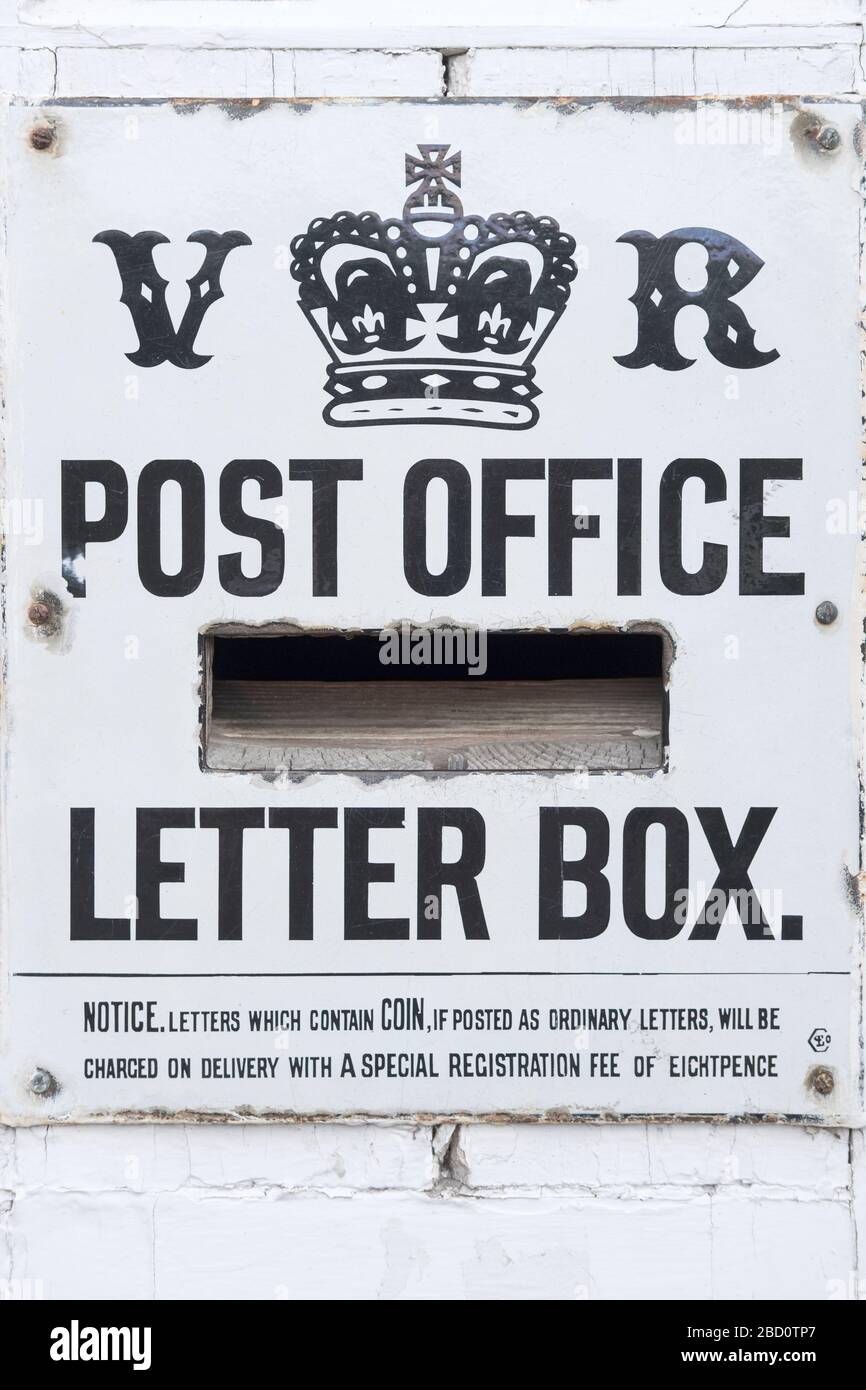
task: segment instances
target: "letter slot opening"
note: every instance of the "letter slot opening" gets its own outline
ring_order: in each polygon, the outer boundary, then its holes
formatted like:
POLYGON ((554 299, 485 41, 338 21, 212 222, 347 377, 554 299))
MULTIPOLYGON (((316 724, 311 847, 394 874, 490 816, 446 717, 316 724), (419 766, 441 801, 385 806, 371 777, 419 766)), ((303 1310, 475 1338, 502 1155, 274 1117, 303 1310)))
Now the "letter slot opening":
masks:
POLYGON ((376 632, 277 632, 273 630, 212 632, 204 635, 204 766, 215 770, 311 772, 481 772, 652 771, 663 767, 666 729, 665 640, 656 632, 479 631, 457 627, 415 627, 405 623, 376 632))

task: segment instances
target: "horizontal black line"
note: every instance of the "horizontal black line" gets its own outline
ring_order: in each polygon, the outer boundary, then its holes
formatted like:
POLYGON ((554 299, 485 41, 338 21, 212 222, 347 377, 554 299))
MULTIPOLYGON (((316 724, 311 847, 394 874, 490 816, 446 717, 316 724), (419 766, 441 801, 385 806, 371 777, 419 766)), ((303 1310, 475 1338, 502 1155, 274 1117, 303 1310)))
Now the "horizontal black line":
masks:
POLYGON ((838 976, 850 976, 850 971, 820 971, 644 971, 626 972, 604 971, 451 971, 301 972, 48 972, 26 971, 13 972, 13 978, 150 979, 177 978, 253 978, 294 979, 325 978, 329 979, 352 978, 441 978, 512 977, 532 977, 567 978, 596 976, 613 978, 674 977, 720 977, 740 976, 770 978, 783 976, 804 977, 819 975, 838 976))

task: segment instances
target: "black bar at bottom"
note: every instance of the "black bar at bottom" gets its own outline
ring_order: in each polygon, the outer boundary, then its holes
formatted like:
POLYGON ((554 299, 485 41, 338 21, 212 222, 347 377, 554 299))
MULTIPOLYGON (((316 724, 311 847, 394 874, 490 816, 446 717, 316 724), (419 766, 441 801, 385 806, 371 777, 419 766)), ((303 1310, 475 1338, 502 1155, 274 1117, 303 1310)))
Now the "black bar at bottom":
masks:
MULTIPOLYGON (((351 1336, 352 1310, 343 1304, 331 1334, 325 1316, 299 1325, 284 1300, 242 1301, 243 1265, 250 1251, 239 1262, 238 1302, 180 1302, 32 1301, 7 1296, 0 1304, 10 1349, 13 1342, 26 1356, 27 1371, 62 1381, 82 1374, 90 1379, 107 1369, 111 1376, 213 1372, 223 1386, 242 1374, 244 1386, 261 1377, 280 1383, 312 1375, 300 1367, 320 1357, 327 1363, 331 1380, 340 1365, 339 1347, 344 1347, 348 1370, 360 1354, 369 1370, 407 1375, 423 1346, 432 1354, 431 1333, 440 1355, 462 1374, 483 1358, 487 1376, 500 1354, 516 1349, 513 1319, 497 1332, 500 1304, 494 1286, 470 1325, 459 1312, 451 1325, 438 1316, 432 1326, 421 1302, 417 1321, 411 1310, 358 1310, 358 1342, 351 1336)), ((519 1339, 528 1354, 535 1330, 554 1336, 562 1354, 559 1370, 549 1367, 554 1381, 608 1384, 634 1369, 643 1380, 676 1369, 702 1374, 707 1367, 736 1372, 742 1367, 787 1368, 790 1364, 810 1368, 825 1380, 829 1372, 849 1370, 862 1350, 863 1306, 846 1292, 828 1302, 612 1302, 585 1297, 581 1288, 565 1316, 536 1306, 519 1339)), ((459 1260, 455 1263, 455 1286, 460 1284, 459 1260)), ((538 1365, 533 1378, 546 1373, 538 1365)))

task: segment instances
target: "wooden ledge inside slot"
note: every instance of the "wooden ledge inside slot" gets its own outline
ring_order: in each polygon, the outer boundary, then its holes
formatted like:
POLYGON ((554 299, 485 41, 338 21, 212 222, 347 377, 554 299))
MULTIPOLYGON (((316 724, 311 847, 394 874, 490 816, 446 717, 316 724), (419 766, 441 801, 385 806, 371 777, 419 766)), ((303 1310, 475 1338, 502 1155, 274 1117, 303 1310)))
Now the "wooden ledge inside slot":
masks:
POLYGON ((206 738, 206 764, 210 769, 310 771, 493 771, 656 770, 663 762, 663 686, 660 678, 496 681, 469 677, 463 680, 289 681, 215 680, 206 738))

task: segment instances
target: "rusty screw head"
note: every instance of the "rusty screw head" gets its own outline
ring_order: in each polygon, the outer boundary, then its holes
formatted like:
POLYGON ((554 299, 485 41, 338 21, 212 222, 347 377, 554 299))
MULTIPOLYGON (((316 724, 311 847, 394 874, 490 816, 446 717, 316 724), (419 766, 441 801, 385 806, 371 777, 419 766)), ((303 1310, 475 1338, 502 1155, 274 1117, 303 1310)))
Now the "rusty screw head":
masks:
POLYGON ((59 1088, 56 1080, 52 1074, 43 1068, 36 1068, 30 1079, 30 1090, 36 1095, 42 1097, 50 1097, 56 1093, 59 1088))
POLYGON ((47 604, 41 601, 37 601, 32 603, 28 609, 28 620, 34 626, 39 627, 44 626, 50 622, 52 616, 51 611, 47 604))
POLYGON ((812 1088, 817 1094, 823 1097, 829 1096, 834 1091, 835 1081, 833 1071, 826 1067, 817 1067, 810 1074, 809 1080, 812 1088))
POLYGON ((34 150, 43 151, 51 149, 56 139, 56 132, 54 126, 49 123, 43 123, 33 126, 29 133, 29 143, 34 150))
POLYGON ((839 130, 834 126, 828 124, 819 128, 815 136, 816 143, 820 149, 826 152, 830 152, 838 148, 841 143, 841 136, 839 130))
POLYGON ((838 618, 838 607, 831 601, 822 601, 817 607, 815 611, 815 619, 821 625, 831 625, 838 618))

